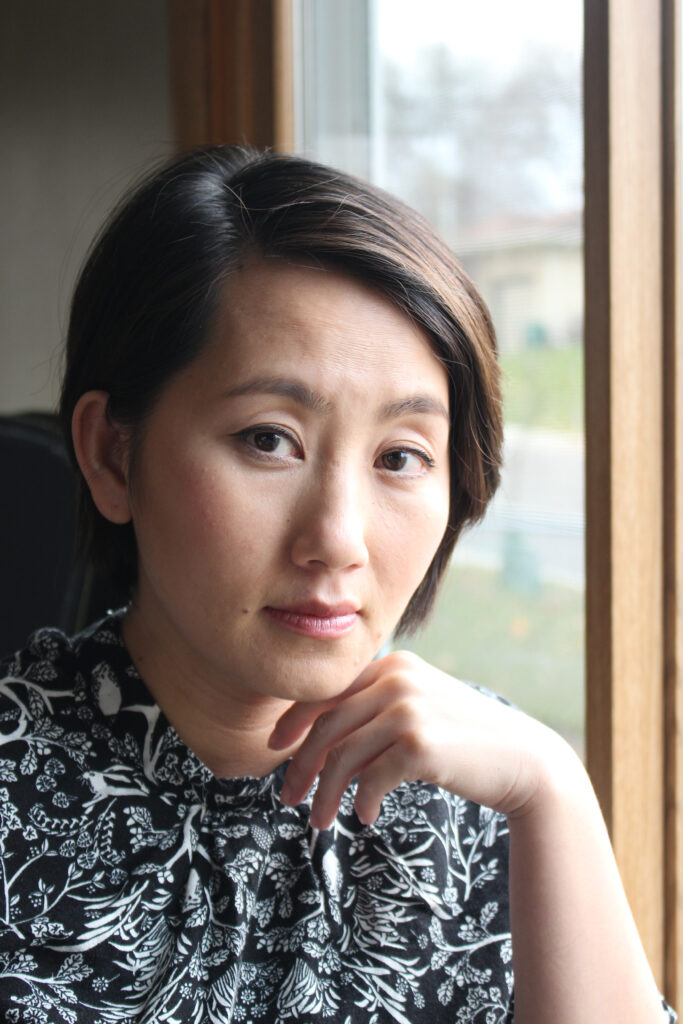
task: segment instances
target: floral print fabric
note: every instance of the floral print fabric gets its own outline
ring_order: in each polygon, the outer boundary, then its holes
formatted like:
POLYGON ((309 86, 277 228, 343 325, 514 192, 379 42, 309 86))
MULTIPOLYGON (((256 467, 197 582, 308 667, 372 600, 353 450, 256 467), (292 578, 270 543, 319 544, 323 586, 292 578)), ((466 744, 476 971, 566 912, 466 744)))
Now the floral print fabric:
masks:
POLYGON ((309 825, 310 800, 293 809, 279 801, 285 765, 263 779, 216 779, 176 735, 140 680, 121 638, 120 615, 112 615, 71 641, 54 629, 34 633, 27 648, 4 663, 0 677, 0 1008, 4 1021, 37 1024, 214 1024, 332 1020, 341 1024, 436 1021, 500 1024, 513 1019, 507 888, 507 831, 504 818, 429 785, 406 784, 385 798, 377 824, 363 827, 352 812, 353 788, 348 790, 333 828, 319 834, 309 825))
POLYGON ((0 1008, 6 1021, 93 1024, 136 1021, 144 1024, 313 1021, 366 1022, 442 1020, 489 1023, 509 1021, 512 983, 506 895, 507 845, 504 819, 430 786, 406 784, 385 798, 378 823, 365 828, 354 815, 350 788, 332 830, 318 833, 309 824, 310 801, 291 809, 279 801, 285 765, 266 778, 217 780, 176 735, 143 685, 122 643, 119 616, 111 616, 72 642, 53 629, 34 633, 27 648, 4 664, 0 689, 0 848, 2 871, 0 938, 0 1008))

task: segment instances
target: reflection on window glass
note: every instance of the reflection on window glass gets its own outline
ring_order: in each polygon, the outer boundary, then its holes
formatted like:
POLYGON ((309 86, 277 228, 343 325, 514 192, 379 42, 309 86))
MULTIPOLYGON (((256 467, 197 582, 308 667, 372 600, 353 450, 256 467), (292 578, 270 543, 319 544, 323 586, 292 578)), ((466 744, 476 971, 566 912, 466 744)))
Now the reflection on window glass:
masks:
POLYGON ((413 0, 299 0, 297 7, 297 124, 299 148, 313 157, 368 178, 405 199, 432 222, 461 259, 489 305, 496 326, 505 378, 505 466, 502 485, 483 523, 461 539, 433 619, 411 644, 420 654, 454 674, 488 685, 560 730, 581 749, 583 730, 584 641, 582 293, 582 163, 581 74, 582 6, 581 1, 499 0, 421 0, 418 18, 413 0))

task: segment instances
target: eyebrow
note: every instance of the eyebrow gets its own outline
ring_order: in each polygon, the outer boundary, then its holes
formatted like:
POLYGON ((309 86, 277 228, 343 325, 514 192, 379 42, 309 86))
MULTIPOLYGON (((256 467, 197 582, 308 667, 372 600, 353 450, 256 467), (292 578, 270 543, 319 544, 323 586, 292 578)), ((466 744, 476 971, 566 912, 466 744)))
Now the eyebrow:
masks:
POLYGON ((307 409, 320 412, 327 412, 331 410, 332 404, 329 400, 318 394, 299 381, 293 379, 276 377, 258 377, 235 387, 223 393, 222 397, 227 399, 255 393, 281 395, 290 398, 307 409))
MULTIPOLYGON (((278 377, 258 377, 236 386, 222 393, 222 398, 228 399, 256 393, 280 395, 290 398, 305 408, 315 412, 328 412, 332 410, 333 403, 301 382, 294 379, 278 377)), ((385 404, 380 410, 379 419, 383 421, 396 418, 409 413, 415 413, 440 416, 451 422, 448 410, 440 400, 428 395, 417 394, 385 404)))
POLYGON ((440 416, 450 423, 449 411, 441 401, 427 395, 417 395, 392 402, 382 407, 380 414, 380 419, 385 420, 396 418, 411 412, 440 416))

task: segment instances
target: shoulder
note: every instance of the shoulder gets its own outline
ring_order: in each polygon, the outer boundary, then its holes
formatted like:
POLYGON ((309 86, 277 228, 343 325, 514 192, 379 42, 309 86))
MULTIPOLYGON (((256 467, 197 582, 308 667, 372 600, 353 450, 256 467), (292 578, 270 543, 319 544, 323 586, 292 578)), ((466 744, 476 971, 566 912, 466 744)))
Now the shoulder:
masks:
POLYGON ((5 684, 12 681, 21 682, 31 682, 39 684, 54 680, 59 675, 59 667, 63 662, 64 658, 69 656, 72 650, 73 641, 57 628, 43 628, 32 633, 23 648, 3 658, 0 662, 0 677, 5 684))
POLYGON ((99 662, 108 660, 107 651, 122 646, 119 625, 120 614, 113 613, 73 637, 66 636, 60 629, 48 627, 37 630, 28 639, 25 647, 0 660, 0 700, 4 703, 20 693, 31 697, 29 703, 37 712, 39 703, 52 705, 82 692, 83 674, 92 669, 99 662))
POLYGON ((0 664, 0 731, 5 742, 25 736, 30 724, 53 716, 56 703, 63 705, 66 698, 69 702, 73 696, 76 665, 72 641, 57 629, 41 629, 32 634, 25 647, 4 660, 0 664))
POLYGON ((97 678, 108 673, 109 657, 107 653, 117 642, 115 617, 111 616, 72 638, 55 628, 40 629, 32 634, 23 648, 0 662, 0 741, 4 755, 0 760, 0 779, 13 782, 18 767, 22 775, 32 775, 31 767, 58 748, 80 762, 90 743, 88 732, 95 713, 97 678))

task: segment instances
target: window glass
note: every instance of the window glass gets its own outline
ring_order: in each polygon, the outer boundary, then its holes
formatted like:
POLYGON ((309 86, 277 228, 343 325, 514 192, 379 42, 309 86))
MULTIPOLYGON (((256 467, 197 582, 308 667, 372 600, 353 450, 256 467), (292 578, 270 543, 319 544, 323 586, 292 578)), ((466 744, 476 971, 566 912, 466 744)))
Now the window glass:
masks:
POLYGON ((421 0, 418 18, 413 0, 300 0, 296 7, 297 147, 313 157, 373 180, 419 209, 448 241, 479 287, 494 316, 505 377, 505 466, 501 488, 482 524, 465 535, 457 547, 434 617, 409 646, 451 673, 488 685, 563 732, 581 750, 583 742, 584 614, 582 151, 581 86, 582 5, 580 1, 502 0, 421 0))

